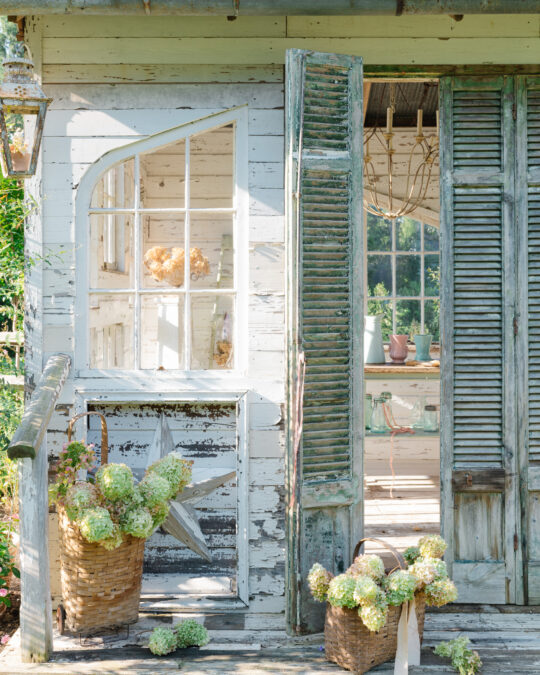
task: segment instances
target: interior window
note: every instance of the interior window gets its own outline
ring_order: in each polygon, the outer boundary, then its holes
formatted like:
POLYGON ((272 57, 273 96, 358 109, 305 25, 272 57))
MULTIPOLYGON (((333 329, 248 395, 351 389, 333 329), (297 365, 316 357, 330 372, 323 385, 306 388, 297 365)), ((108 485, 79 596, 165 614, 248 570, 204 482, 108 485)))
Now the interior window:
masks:
POLYGON ((135 156, 108 170, 100 177, 93 191, 90 214, 90 367, 107 369, 220 370, 234 368, 234 329, 236 308, 235 269, 235 227, 234 124, 227 125, 189 136, 178 141, 135 156))
POLYGON ((430 333, 435 341, 439 341, 439 287, 440 283, 439 234, 438 227, 406 216, 391 221, 367 212, 367 275, 368 315, 383 314, 383 339, 388 342, 390 334, 403 334, 430 333))

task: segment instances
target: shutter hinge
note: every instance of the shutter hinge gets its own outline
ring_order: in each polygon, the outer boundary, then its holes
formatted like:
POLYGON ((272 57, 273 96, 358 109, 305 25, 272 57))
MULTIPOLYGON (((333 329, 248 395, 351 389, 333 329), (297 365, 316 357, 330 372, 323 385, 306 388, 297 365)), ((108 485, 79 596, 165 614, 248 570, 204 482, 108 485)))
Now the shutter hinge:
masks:
POLYGON ((516 103, 513 103, 512 108, 512 116, 514 121, 517 120, 517 110, 516 103))
POLYGON ((516 336, 518 335, 519 325, 517 316, 514 316, 513 323, 513 328, 515 337, 516 336))
POLYGON ((517 533, 514 533, 513 543, 514 545, 514 551, 518 551, 519 545, 519 539, 517 533))

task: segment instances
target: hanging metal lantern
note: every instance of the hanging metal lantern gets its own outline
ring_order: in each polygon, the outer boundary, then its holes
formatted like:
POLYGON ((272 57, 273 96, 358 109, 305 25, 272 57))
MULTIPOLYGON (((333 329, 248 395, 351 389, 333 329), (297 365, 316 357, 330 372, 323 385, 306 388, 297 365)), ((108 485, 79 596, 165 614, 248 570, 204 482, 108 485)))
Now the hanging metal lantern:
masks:
POLYGON ((1 146, 0 160, 4 177, 26 178, 35 174, 47 106, 52 99, 46 97, 34 78, 34 65, 30 59, 14 57, 4 60, 4 79, 0 87, 0 122, 1 146))

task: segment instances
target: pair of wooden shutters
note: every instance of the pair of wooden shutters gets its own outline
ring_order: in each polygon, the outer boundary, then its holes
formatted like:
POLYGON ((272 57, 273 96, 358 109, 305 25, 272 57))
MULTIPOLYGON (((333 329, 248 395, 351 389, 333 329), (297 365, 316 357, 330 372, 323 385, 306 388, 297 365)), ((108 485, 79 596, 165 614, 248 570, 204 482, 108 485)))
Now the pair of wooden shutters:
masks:
MULTIPOLYGON (((540 87, 538 78, 505 76, 491 79, 441 79, 441 176, 442 300, 441 323, 443 347, 441 434, 441 501, 443 534, 450 544, 447 559, 464 601, 504 603, 540 602, 540 289, 540 87)), ((288 622, 300 632, 320 629, 324 608, 311 602, 306 583, 307 571, 316 560, 337 574, 346 568, 353 548, 362 531, 363 360, 362 62, 360 58, 291 50, 287 58, 287 200, 289 293, 288 304, 289 384, 288 407, 288 622)))

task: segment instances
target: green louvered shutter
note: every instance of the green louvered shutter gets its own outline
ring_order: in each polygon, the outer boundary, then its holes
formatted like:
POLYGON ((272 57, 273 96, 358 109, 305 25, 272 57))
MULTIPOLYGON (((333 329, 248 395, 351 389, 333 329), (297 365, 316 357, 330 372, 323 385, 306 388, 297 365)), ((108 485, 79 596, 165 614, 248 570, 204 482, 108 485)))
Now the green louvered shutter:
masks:
POLYGON ((441 437, 441 498, 443 534, 449 543, 447 558, 463 602, 501 603, 521 601, 520 572, 516 573, 519 555, 515 549, 518 530, 518 493, 516 445, 516 376, 515 359, 516 299, 514 198, 515 170, 514 77, 490 79, 444 78, 441 82, 441 191, 442 283, 441 288, 442 376, 441 437))
POLYGON ((517 77, 517 181, 517 225, 520 251, 518 259, 524 263, 518 266, 520 299, 518 368, 520 387, 519 393, 524 404, 518 406, 518 421, 519 447, 525 450, 519 454, 521 462, 522 538, 524 554, 525 601, 531 604, 540 604, 540 77, 517 77))
POLYGON ((291 50, 287 56, 287 208, 289 268, 288 309, 289 376, 288 491, 289 498, 288 527, 289 536, 288 599, 289 622, 297 631, 321 630, 324 607, 311 601, 305 575, 316 560, 337 574, 348 567, 351 550, 362 530, 361 510, 363 413, 362 296, 362 61, 355 57, 291 50), (302 354, 305 359, 304 394, 299 386, 302 354), (303 426, 301 438, 298 433, 300 420, 303 426))

